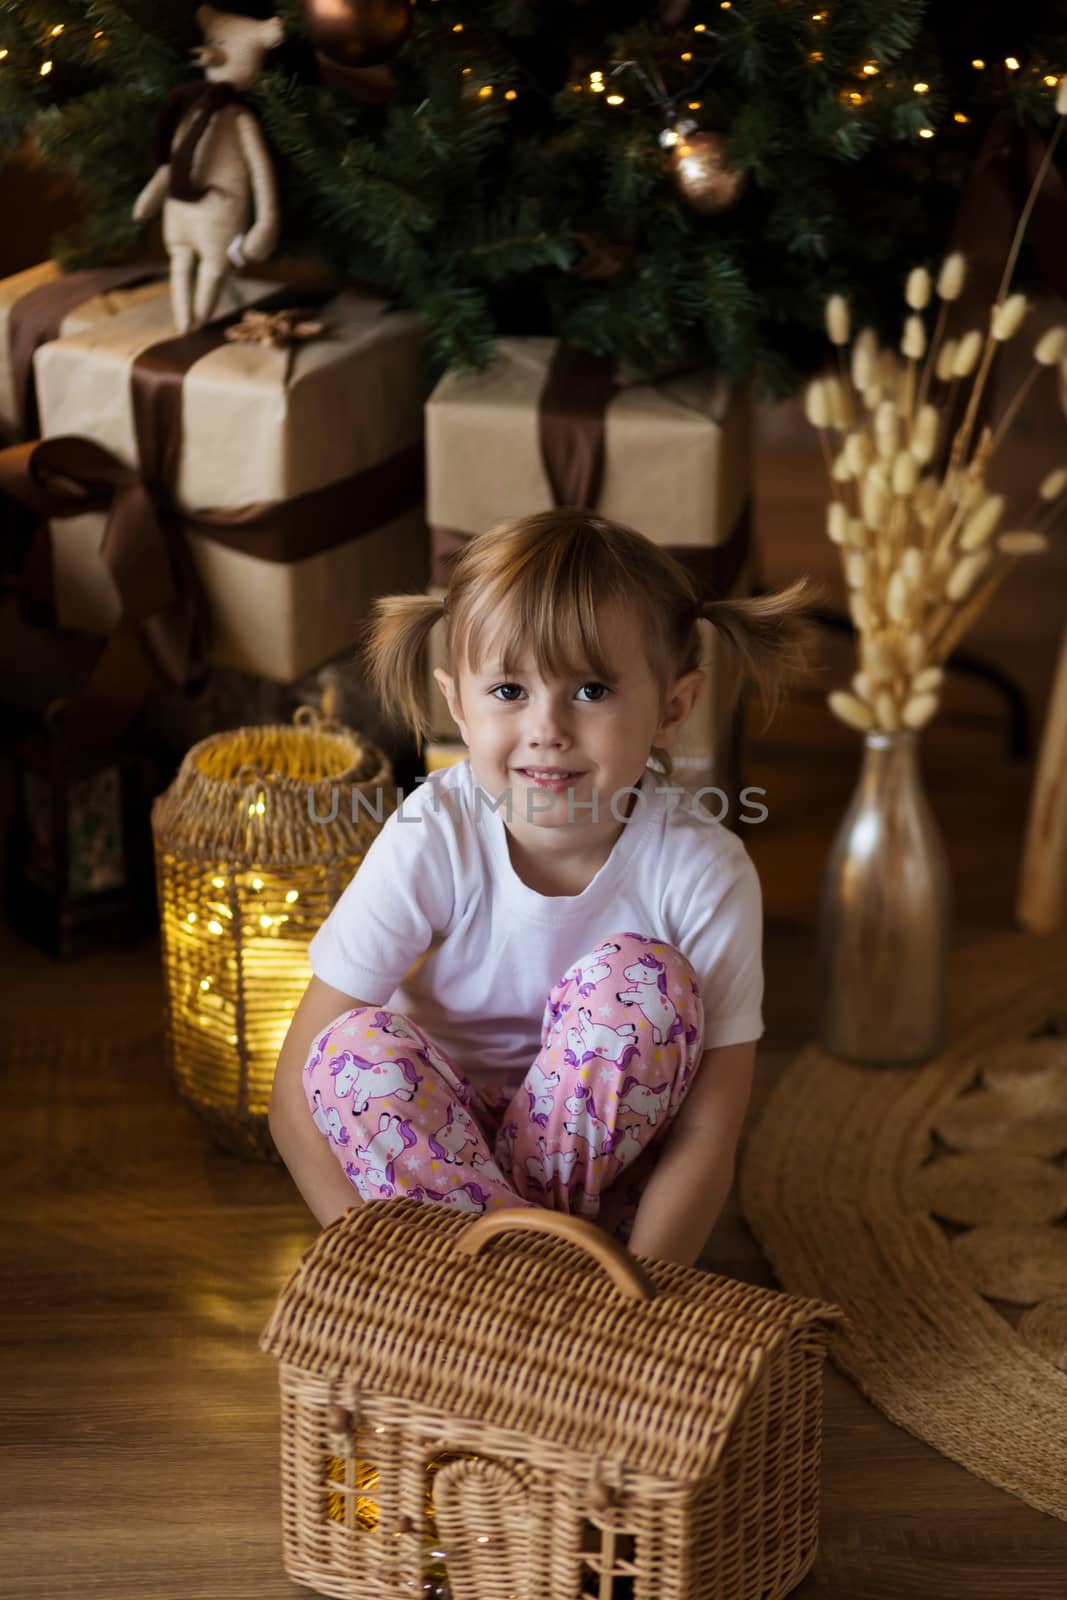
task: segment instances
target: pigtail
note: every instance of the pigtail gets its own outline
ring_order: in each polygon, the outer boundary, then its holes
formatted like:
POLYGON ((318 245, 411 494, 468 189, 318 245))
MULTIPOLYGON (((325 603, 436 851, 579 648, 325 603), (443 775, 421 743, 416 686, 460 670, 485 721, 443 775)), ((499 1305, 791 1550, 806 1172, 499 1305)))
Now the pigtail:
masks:
POLYGON ((705 601, 699 614, 712 623, 730 648, 740 679, 755 684, 767 711, 766 727, 773 719, 783 689, 790 678, 811 671, 816 629, 809 615, 812 604, 821 597, 821 590, 805 576, 783 589, 754 597, 705 601))
POLYGON ((409 729, 421 744, 429 739, 431 731, 428 700, 428 643, 433 627, 445 614, 444 601, 431 595, 411 593, 378 597, 360 634, 359 651, 372 686, 386 715, 409 729))

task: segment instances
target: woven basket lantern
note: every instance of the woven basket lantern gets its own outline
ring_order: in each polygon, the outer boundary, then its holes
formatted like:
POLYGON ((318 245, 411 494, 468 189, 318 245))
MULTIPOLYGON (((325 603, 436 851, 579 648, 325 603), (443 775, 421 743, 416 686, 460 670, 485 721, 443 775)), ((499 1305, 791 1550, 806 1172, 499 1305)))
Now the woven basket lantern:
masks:
POLYGON ((813 1563, 817 1541, 823 1359, 828 1328, 846 1319, 835 1306, 632 1255, 589 1220, 533 1208, 508 1208, 472 1221, 448 1205, 399 1197, 357 1205, 323 1230, 284 1288, 259 1345, 280 1359, 284 1559, 291 1579, 345 1600, 392 1600, 434 1592, 459 1600, 604 1600, 776 1600, 797 1584, 813 1563))
POLYGON ((311 976, 307 955, 309 941, 347 884, 396 802, 391 765, 378 747, 308 707, 300 707, 291 726, 246 727, 212 736, 191 747, 169 789, 154 802, 152 817, 167 993, 167 1049, 179 1091, 202 1115, 216 1141, 239 1153, 277 1161, 266 1118, 275 1066, 293 1014, 311 976))

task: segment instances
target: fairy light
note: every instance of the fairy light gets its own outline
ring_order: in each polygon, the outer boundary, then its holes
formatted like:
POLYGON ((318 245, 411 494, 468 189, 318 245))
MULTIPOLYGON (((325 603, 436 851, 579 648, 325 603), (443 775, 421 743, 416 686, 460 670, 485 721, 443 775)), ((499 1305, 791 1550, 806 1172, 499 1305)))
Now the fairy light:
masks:
POLYGON ((720 0, 720 9, 726 10, 728 9, 732 9, 732 0, 720 0))
POLYGON ((864 75, 871 76, 877 75, 879 71, 879 67, 876 61, 869 61, 863 64, 862 70, 864 75))
POLYGON ((514 101, 517 97, 517 91, 510 89, 505 92, 504 98, 509 101, 514 101))
POLYGON ((1042 80, 1045 85, 1049 87, 1057 87, 1059 80, 1056 76, 1050 75, 1045 75, 1042 80))
POLYGON ((603 78, 603 72, 599 70, 590 71, 589 77, 592 82, 602 82, 603 78))
POLYGON ((58 37, 63 33, 65 25, 62 22, 53 26, 50 31, 52 37, 58 37))
POLYGON ((607 97, 606 103, 613 106, 622 105, 624 102, 624 97, 619 94, 612 94, 607 97))
POLYGON ((53 69, 53 63, 51 60, 47 60, 40 66, 40 75, 43 77, 51 73, 53 69))
POLYGON ((687 51, 680 54, 680 60, 684 62, 689 62, 693 60, 692 52, 687 51))
POLYGON ((913 91, 917 94, 924 94, 929 92, 929 85, 924 82, 918 82, 913 85, 913 91))
POLYGON ((825 9, 812 14, 812 20, 818 23, 822 23, 826 21, 828 17, 828 13, 825 9))
POLYGON ((928 127, 919 128, 919 136, 922 138, 930 138, 934 137, 934 130, 928 127))
POLYGON ((461 23, 457 23, 453 25, 452 30, 455 33, 460 33, 464 31, 464 25, 461 23))
POLYGON ((605 86, 602 81, 595 80, 590 82, 590 88, 593 92, 600 93, 604 92, 605 86))
POLYGON ((693 30, 696 33, 704 33, 706 30, 706 24, 700 23, 694 25, 693 30))
POLYGON ((492 85, 483 85, 478 92, 479 98, 486 99, 493 95, 494 90, 492 85))
POLYGON ((955 123, 964 124, 969 123, 970 119, 967 115, 961 112, 957 112, 953 114, 955 123))
POLYGON ((0 51, 0 61, 5 60, 8 56, 9 52, 7 48, 2 48, 0 51))
POLYGON ((692 110, 698 110, 702 109, 702 102, 698 100, 687 102, 687 109, 692 110))
POLYGON ((1013 71, 1019 70, 1020 64, 1016 57, 1012 57, 1005 58, 1005 63, 1004 63, 1008 70, 1013 71))
POLYGON ((824 60, 823 51, 813 51, 809 53, 809 60, 813 62, 820 62, 824 60))
POLYGON ((973 69, 980 70, 984 70, 986 64, 984 60, 979 58, 977 58, 972 60, 971 64, 973 69))

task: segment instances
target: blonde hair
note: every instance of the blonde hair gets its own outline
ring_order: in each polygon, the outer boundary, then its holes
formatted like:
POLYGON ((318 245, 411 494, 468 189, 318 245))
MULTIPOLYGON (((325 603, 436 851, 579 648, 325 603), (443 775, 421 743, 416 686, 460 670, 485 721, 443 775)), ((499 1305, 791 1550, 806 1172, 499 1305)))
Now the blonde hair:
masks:
MULTIPOLYGON (((638 617, 645 656, 659 686, 662 705, 675 679, 701 666, 703 651, 697 620, 708 619, 729 646, 737 673, 759 689, 770 724, 787 678, 808 668, 812 627, 806 616, 814 588, 805 577, 784 589, 759 597, 702 601, 694 580, 683 564, 639 532, 581 509, 558 509, 503 522, 463 546, 455 560, 444 599, 415 593, 379 597, 362 631, 360 647, 369 677, 384 709, 424 741, 430 736, 427 645, 433 626, 444 617, 446 660, 479 672, 489 642, 499 633, 503 639, 500 663, 504 677, 514 672, 517 658, 529 647, 542 677, 588 668, 608 678, 596 623, 596 608, 613 600, 629 605, 638 617)), ((674 768, 668 751, 654 746, 650 753, 670 777, 674 768)))

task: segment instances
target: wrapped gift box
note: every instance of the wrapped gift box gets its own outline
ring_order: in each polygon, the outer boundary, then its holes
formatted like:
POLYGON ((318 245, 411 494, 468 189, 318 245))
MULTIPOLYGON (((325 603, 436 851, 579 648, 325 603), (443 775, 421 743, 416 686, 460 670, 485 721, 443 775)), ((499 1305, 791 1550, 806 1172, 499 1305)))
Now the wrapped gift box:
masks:
MULTIPOLYGON (((749 390, 706 370, 654 382, 618 382, 610 386, 603 413, 602 473, 594 502, 599 514, 636 528, 683 560, 702 565, 702 591, 718 595, 751 593, 754 563, 749 542, 751 459, 751 399, 749 390)), ((434 552, 432 593, 443 594, 449 552, 500 521, 549 509, 557 502, 546 461, 544 419, 559 343, 552 338, 499 339, 492 363, 479 375, 445 374, 426 405, 427 512, 434 552)), ((703 665, 709 679, 673 750, 675 778, 692 787, 727 783, 736 736, 737 684, 718 635, 705 624, 703 665)), ((433 737, 451 742, 458 734, 431 669, 445 666, 442 622, 430 636, 430 697, 433 737)))
POLYGON ((0 280, 0 437, 19 437, 25 430, 27 405, 25 391, 31 346, 44 339, 86 331, 143 302, 169 297, 166 267, 147 265, 64 274, 54 261, 47 261, 0 280))
MULTIPOLYGON (((315 309, 325 331, 288 348, 226 340, 219 331, 196 345, 175 338, 168 299, 148 299, 118 316, 40 347, 34 360, 44 437, 72 435, 93 440, 127 468, 142 468, 144 402, 136 402, 133 378, 159 363, 180 361, 180 397, 169 424, 179 432, 166 499, 177 521, 209 613, 208 661, 286 683, 351 649, 370 600, 383 593, 421 588, 428 580, 428 545, 421 491, 423 384, 421 321, 413 314, 387 312, 384 300, 347 290, 315 309), (266 538, 241 527, 233 512, 265 507, 270 513, 289 508, 285 536, 266 538)), ((107 513, 95 511, 52 519, 51 530, 56 612, 59 623, 97 633, 111 632, 123 611, 118 589, 101 550, 107 513)), ((270 286, 239 279, 235 290, 246 307, 263 306, 270 286)))

